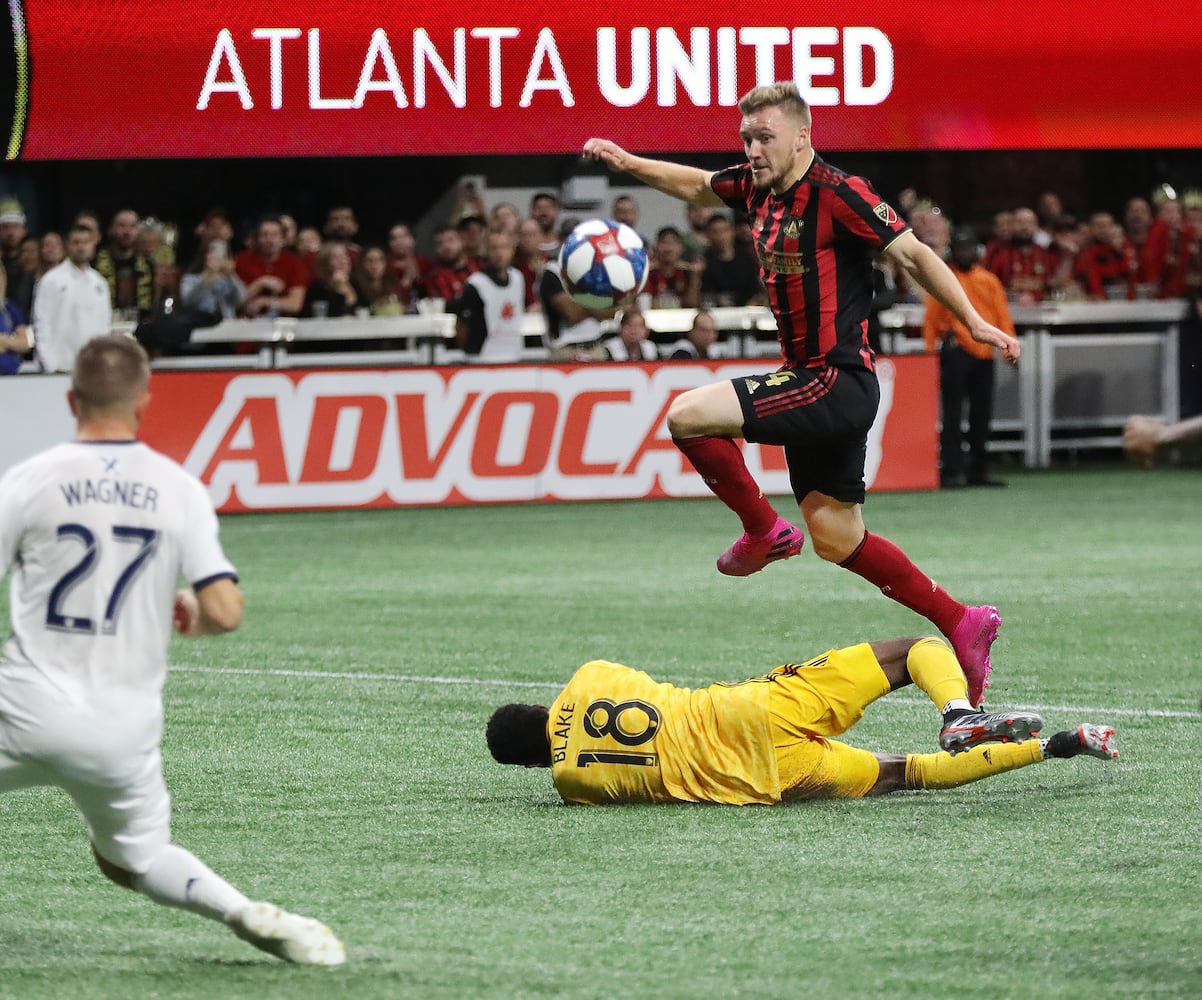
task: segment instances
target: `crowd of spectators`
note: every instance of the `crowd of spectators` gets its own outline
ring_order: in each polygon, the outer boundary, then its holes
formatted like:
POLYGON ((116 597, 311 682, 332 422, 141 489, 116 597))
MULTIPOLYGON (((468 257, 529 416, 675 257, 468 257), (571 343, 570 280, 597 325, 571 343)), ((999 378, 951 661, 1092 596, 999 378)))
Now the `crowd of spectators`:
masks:
MULTIPOLYGON (((187 343, 188 330, 230 318, 384 316, 430 311, 461 313, 470 276, 492 271, 494 285, 512 268, 519 282, 522 311, 544 313, 547 347, 552 358, 654 357, 641 315, 609 342, 602 343, 602 325, 616 310, 588 310, 566 294, 555 260, 560 241, 577 219, 565 218, 556 194, 536 192, 525 211, 506 201, 488 207, 470 182, 459 189, 448 219, 433 232, 429 248, 418 248, 411 225, 401 220, 380 231, 381 243, 361 242, 359 220, 349 203, 332 204, 320 226, 301 226, 289 215, 268 215, 238 229, 221 207, 210 210, 188 235, 186 260, 177 227, 123 207, 103 224, 94 212, 82 210, 66 231, 29 234, 21 205, 13 198, 0 199, 0 245, 7 284, 0 320, 0 369, 16 368, 13 358, 30 357, 28 323, 32 317, 35 351, 44 368, 57 369, 71 354, 57 355, 54 330, 43 348, 35 301, 42 296, 44 317, 55 300, 93 324, 103 322, 97 302, 75 303, 91 289, 107 288, 108 322, 129 324, 152 350, 167 352, 187 343), (487 245, 490 233, 506 233, 509 261, 500 271, 487 245), (643 324, 642 347, 632 330, 643 324)), ((1133 196, 1118 219, 1104 211, 1070 215, 1051 191, 1030 205, 996 213, 989 233, 980 233, 984 266, 999 277, 1011 303, 1197 297, 1202 284, 1202 191, 1179 196, 1165 185, 1150 200, 1133 196)), ((709 208, 688 206, 680 224, 644 233, 637 199, 624 193, 607 206, 608 214, 638 231, 649 249, 650 267, 639 309, 760 305, 767 302, 746 220, 709 208)), ((921 240, 946 256, 952 224, 938 206, 908 190, 897 203, 921 240)), ((886 271, 877 276, 882 302, 914 300, 915 292, 886 271)), ((664 354, 712 351, 712 339, 702 334, 666 348, 664 354)), ((465 342, 471 355, 482 336, 477 328, 465 342)), ((479 310, 479 287, 470 301, 479 310)))
MULTIPOLYGON (((983 265, 1000 279, 1012 304, 1031 305, 1047 301, 1099 301, 1196 298, 1202 288, 1202 191, 1192 190, 1181 196, 1164 184, 1149 199, 1134 196, 1126 202, 1121 219, 1106 211, 1091 211, 1078 216, 1065 212, 1059 195, 1047 191, 1031 206, 1018 206, 994 215, 989 233, 979 234, 985 247, 983 265)), ((902 198, 902 207, 920 240, 945 255, 952 225, 938 206, 909 192, 902 198)))

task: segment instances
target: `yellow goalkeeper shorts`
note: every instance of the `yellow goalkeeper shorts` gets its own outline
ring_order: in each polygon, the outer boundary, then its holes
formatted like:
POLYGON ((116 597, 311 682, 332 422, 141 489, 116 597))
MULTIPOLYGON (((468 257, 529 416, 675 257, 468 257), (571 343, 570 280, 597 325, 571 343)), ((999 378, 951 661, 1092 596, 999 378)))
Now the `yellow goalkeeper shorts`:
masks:
POLYGON ((799 665, 787 664, 766 674, 770 686, 769 705, 782 799, 849 797, 863 797, 879 778, 879 764, 874 754, 828 738, 843 733, 861 718, 866 706, 889 691, 891 687, 868 643, 832 651, 799 665))

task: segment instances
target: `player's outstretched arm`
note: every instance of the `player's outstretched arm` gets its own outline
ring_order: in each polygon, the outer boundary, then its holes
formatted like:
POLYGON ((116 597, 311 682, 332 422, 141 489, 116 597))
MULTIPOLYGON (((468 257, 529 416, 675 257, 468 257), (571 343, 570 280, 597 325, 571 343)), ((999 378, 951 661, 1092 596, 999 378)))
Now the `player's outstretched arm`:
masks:
POLYGON ((882 253, 950 311, 967 327, 973 339, 999 348, 1006 360, 1016 364, 1021 354, 1021 343, 1014 337, 985 321, 972 305, 962 287, 946 264, 928 247, 920 242, 911 231, 896 238, 882 253))
POLYGON ((680 164, 633 155, 612 141, 599 138, 590 138, 583 147, 583 156, 600 161, 613 170, 628 173, 655 189, 690 203, 717 206, 723 204, 710 187, 711 172, 680 164))
POLYGON ((1123 438, 1123 448, 1129 459, 1145 468, 1150 468, 1165 450, 1175 446, 1202 443, 1202 415, 1170 425, 1162 419, 1144 416, 1132 416, 1125 424, 1123 438))

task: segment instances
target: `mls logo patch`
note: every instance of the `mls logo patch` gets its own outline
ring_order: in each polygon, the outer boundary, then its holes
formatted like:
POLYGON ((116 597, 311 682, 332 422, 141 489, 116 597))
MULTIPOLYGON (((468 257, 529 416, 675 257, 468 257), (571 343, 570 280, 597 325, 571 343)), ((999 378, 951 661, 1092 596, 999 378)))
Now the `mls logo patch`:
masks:
POLYGON ((898 217, 894 210, 886 203, 882 202, 873 209, 874 214, 883 222, 889 225, 893 225, 897 223, 898 217))
POLYGON ((784 221, 783 230, 786 237, 790 239, 796 239, 800 234, 804 224, 801 218, 794 216, 788 216, 784 221))

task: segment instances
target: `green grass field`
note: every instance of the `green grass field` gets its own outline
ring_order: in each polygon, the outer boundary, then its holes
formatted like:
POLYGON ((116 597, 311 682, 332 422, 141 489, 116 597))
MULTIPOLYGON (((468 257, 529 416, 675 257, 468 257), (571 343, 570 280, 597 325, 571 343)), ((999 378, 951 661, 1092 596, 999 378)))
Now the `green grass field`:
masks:
MULTIPOLYGON (((339 970, 287 968, 192 915, 161 909, 100 879, 69 801, 57 791, 25 791, 0 799, 0 997, 39 1000, 114 998, 652 997, 1202 997, 1199 927, 1199 738, 1202 479, 1195 470, 1087 469, 1010 475, 1010 489, 871 496, 865 518, 956 595, 1003 609, 991 704, 1038 706, 1049 733, 1088 720, 1119 728, 1121 761, 1054 761, 949 792, 907 793, 880 800, 760 808, 672 807, 569 808, 559 805, 546 773, 493 765, 482 740, 488 713, 507 700, 547 701, 582 661, 613 658, 684 685, 740 678, 839 644, 928 631, 925 622, 811 552, 744 581, 719 577, 712 562, 738 529, 715 500, 227 517, 222 532, 247 594, 247 622, 234 636, 172 645, 164 753, 179 840, 248 893, 327 920, 347 942, 349 965, 339 970)), ((931 751, 938 716, 913 688, 876 704, 849 740, 870 750, 931 751)))

